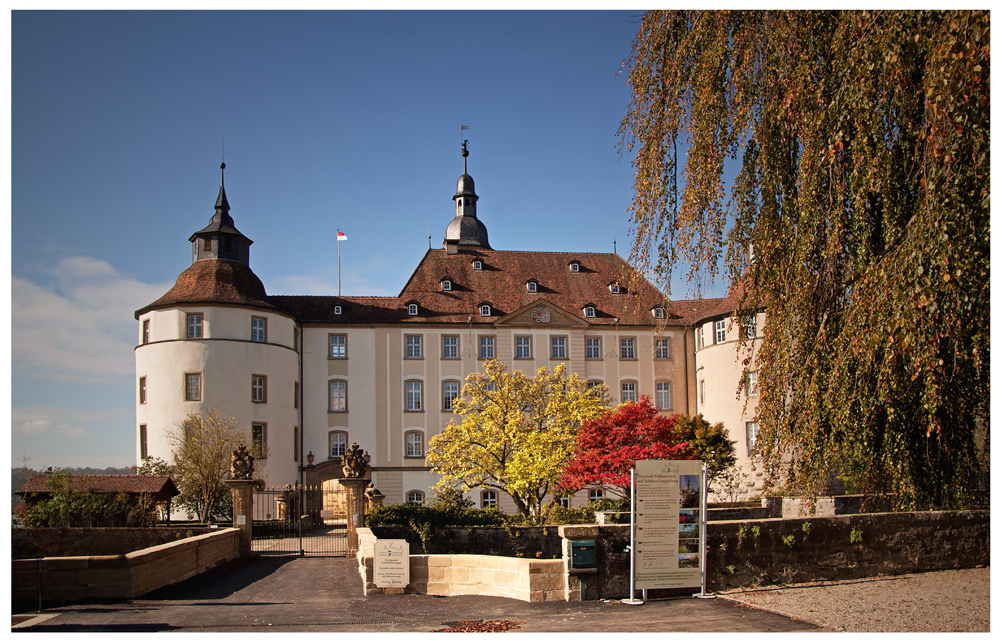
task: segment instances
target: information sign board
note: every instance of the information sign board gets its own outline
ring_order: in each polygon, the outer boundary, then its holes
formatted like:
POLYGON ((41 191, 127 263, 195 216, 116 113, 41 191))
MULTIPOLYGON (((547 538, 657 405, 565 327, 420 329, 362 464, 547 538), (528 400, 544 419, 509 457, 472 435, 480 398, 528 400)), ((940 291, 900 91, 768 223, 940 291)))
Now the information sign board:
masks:
POLYGON ((636 462, 636 478, 635 589, 646 589, 701 587, 701 530, 703 526, 703 507, 701 501, 702 461, 679 461, 645 460, 636 462))
POLYGON ((374 545, 374 584, 380 588, 405 588, 409 583, 409 544, 404 540, 398 540, 378 539, 374 545))

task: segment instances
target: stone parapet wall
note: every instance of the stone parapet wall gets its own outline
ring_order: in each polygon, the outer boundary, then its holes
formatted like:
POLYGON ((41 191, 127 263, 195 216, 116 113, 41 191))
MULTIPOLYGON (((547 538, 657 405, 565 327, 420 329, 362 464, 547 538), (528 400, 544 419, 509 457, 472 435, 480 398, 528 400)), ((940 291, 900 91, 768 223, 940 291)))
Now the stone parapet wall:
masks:
POLYGON ((68 557, 45 557, 36 559, 16 560, 12 561, 12 602, 26 601, 37 603, 40 595, 42 603, 69 602, 86 599, 131 599, 165 586, 185 580, 221 564, 239 557, 238 530, 228 529, 217 529, 209 533, 120 555, 99 555, 68 557))
POLYGON ((382 593, 413 593, 444 596, 463 595, 484 595, 511 598, 526 601, 564 601, 568 600, 565 562, 561 559, 550 560, 518 558, 484 555, 410 555, 410 584, 404 589, 382 589, 374 585, 374 545, 376 538, 369 528, 359 529, 359 568, 364 582, 366 595, 382 593))
POLYGON ((161 527, 152 528, 11 528, 11 547, 13 559, 35 559, 41 557, 68 557, 102 555, 120 555, 157 545, 174 542, 189 536, 214 532, 218 530, 205 527, 187 527, 183 526, 161 527))

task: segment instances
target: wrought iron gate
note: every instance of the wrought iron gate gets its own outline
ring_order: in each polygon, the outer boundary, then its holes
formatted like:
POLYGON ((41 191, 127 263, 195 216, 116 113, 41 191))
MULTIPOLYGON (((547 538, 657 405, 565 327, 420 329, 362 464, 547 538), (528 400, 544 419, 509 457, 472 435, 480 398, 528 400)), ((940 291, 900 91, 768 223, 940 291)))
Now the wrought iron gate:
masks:
POLYGON ((346 492, 336 484, 326 483, 322 486, 301 486, 263 489, 254 492, 251 531, 251 548, 253 556, 345 556, 347 552, 346 505, 346 492))

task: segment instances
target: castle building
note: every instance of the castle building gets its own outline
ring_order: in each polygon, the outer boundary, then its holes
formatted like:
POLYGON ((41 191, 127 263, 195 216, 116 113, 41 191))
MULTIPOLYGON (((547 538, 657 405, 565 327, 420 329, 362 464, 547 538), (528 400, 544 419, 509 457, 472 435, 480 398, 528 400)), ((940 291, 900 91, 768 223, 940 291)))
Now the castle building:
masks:
MULTIPOLYGON (((498 358, 510 369, 528 373, 562 364, 589 382, 606 384, 614 403, 649 396, 664 413, 704 414, 710 422, 724 421, 743 464, 748 465, 753 436, 754 396, 746 406, 736 395, 743 369, 728 298, 669 302, 652 284, 635 274, 617 254, 507 251, 493 249, 477 212, 479 197, 467 169, 459 178, 453 199, 455 214, 446 229, 443 249, 429 249, 397 297, 315 296, 269 296, 250 266, 250 240, 235 227, 223 181, 209 225, 191 235, 193 263, 166 294, 136 312, 140 341, 135 350, 137 387, 137 460, 150 456, 171 459, 170 433, 191 414, 216 410, 250 429, 254 442, 267 452, 262 471, 269 485, 326 483, 341 476, 341 458, 353 442, 370 454, 371 479, 390 503, 424 500, 437 480, 424 460, 430 438, 459 417, 450 410, 468 374, 479 371, 486 360, 498 358)), ((515 509, 509 497, 491 490, 476 490, 469 494, 478 506, 497 505, 508 513, 515 509)), ((600 496, 600 489, 580 491, 573 503, 600 496)))

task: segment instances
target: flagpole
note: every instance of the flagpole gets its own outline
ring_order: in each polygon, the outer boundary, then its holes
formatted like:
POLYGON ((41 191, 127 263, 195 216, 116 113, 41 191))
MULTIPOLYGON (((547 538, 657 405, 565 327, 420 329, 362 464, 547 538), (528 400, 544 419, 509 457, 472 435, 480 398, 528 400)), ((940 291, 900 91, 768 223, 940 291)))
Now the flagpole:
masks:
POLYGON ((339 243, 340 245, 340 230, 338 229, 337 239, 338 259, 338 299, 341 295, 341 280, 340 273, 341 269, 340 254, 339 243))

